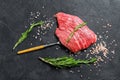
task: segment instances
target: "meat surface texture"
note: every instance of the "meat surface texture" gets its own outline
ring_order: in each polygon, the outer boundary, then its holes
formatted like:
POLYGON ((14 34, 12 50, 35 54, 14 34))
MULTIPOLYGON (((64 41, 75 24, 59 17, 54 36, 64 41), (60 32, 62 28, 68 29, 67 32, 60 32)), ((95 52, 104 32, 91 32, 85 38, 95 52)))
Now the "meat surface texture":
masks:
POLYGON ((55 32, 55 33, 59 39, 61 43, 62 44, 70 50, 70 51, 75 53, 81 50, 88 48, 89 46, 97 41, 97 37, 95 33, 91 30, 89 29, 87 25, 84 26, 80 28, 76 31, 72 37, 69 42, 66 41, 70 35, 72 31, 73 32, 75 28, 75 27, 83 23, 84 23, 83 20, 82 21, 79 17, 72 15, 61 12, 59 12, 55 15, 56 17, 58 22, 58 26, 55 32))

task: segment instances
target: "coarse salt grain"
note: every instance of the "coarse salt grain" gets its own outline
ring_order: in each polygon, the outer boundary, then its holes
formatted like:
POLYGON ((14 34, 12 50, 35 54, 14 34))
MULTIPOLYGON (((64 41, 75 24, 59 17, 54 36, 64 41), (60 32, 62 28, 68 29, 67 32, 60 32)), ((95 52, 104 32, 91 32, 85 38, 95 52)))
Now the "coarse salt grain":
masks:
POLYGON ((113 59, 114 57, 115 56, 110 57, 113 59))
POLYGON ((108 39, 109 36, 106 36, 105 39, 108 39))
POLYGON ((37 36, 35 36, 35 39, 37 39, 37 36))
POLYGON ((98 75, 98 73, 95 74, 98 75))
POLYGON ((107 26, 102 26, 103 28, 107 28, 107 26))
POLYGON ((99 34, 98 38, 102 38, 101 34, 100 36, 99 34))
POLYGON ((31 36, 34 37, 35 37, 35 35, 31 36))
POLYGON ((39 41, 42 41, 42 38, 39 38, 39 41))
POLYGON ((57 50, 60 48, 56 47, 56 51, 57 50))
POLYGON ((40 32, 39 28, 37 31, 40 32))
POLYGON ((80 72, 80 70, 77 70, 77 72, 80 72))
POLYGON ((96 22, 99 23, 99 21, 96 22))
POLYGON ((93 69, 90 69, 90 73, 92 70, 93 69))
POLYGON ((38 16, 35 16, 35 18, 38 18, 38 16))
POLYGON ((108 31, 105 32, 108 33, 108 31))
POLYGON ((40 33, 37 33, 37 35, 40 35, 40 33))
POLYGON ((37 16, 40 16, 41 13, 40 12, 36 12, 37 16))
POLYGON ((105 61, 104 63, 106 64, 108 62, 105 61))
POLYGON ((100 19, 103 21, 103 18, 100 19))
POLYGON ((104 61, 101 56, 97 56, 97 61, 102 61, 103 62, 104 61))
POLYGON ((44 6, 41 7, 44 8, 44 6))
POLYGON ((80 75, 80 77, 83 77, 83 75, 80 75))
POLYGON ((29 44, 32 45, 32 43, 29 44))
POLYGON ((117 46, 117 44, 114 45, 117 46))
POLYGON ((115 51, 113 50, 110 52, 113 54, 115 54, 115 51))
POLYGON ((27 26, 24 27, 27 28, 27 26))
POLYGON ((101 70, 102 69, 98 69, 99 73, 101 70))
POLYGON ((86 58, 88 58, 89 54, 86 54, 86 58))

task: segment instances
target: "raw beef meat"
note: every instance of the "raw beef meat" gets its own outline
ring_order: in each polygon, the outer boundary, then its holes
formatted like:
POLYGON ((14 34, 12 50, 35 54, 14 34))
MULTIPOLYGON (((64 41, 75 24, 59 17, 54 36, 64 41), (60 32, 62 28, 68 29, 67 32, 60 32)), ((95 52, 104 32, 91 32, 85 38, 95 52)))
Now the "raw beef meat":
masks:
POLYGON ((75 28, 75 27, 79 25, 84 23, 79 17, 72 15, 61 12, 59 12, 54 16, 56 16, 58 23, 58 28, 56 30, 56 32, 55 32, 61 43, 71 51, 75 53, 81 50, 88 48, 89 46, 97 41, 97 37, 95 33, 91 30, 89 29, 87 25, 85 25, 77 30, 71 38, 69 42, 66 41, 70 35, 72 31, 73 32, 75 28))

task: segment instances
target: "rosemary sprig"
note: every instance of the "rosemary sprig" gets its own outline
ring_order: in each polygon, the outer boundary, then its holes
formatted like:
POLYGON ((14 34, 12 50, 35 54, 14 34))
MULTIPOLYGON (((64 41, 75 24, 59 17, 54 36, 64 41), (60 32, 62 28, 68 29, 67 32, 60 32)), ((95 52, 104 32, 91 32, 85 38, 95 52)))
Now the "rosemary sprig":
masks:
POLYGON ((75 66, 79 66, 81 64, 90 64, 95 62, 98 60, 95 58, 93 58, 89 60, 81 60, 79 59, 77 60, 72 57, 68 57, 64 56, 66 57, 52 58, 45 58, 39 57, 39 59, 46 63, 47 63, 55 67, 62 68, 71 67, 75 66))
POLYGON ((43 25, 44 22, 43 21, 39 21, 39 22, 31 24, 32 25, 28 28, 30 29, 28 29, 24 32, 21 34, 21 36, 16 43, 13 48, 14 49, 27 38, 28 34, 32 31, 33 27, 41 25, 43 25))
POLYGON ((80 28, 86 25, 86 23, 84 22, 81 24, 80 24, 74 28, 73 33, 72 31, 66 41, 68 43, 73 36, 76 31, 80 28))

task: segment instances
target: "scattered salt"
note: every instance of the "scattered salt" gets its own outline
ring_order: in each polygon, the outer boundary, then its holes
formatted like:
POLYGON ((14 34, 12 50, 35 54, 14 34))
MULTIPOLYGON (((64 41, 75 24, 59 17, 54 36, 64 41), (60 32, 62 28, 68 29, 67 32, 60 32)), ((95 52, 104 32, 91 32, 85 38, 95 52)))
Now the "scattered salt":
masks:
POLYGON ((106 44, 103 40, 102 42, 98 43, 97 44, 94 48, 92 48, 90 52, 92 53, 90 54, 100 54, 98 53, 102 52, 104 57, 107 57, 108 51, 107 47, 106 49, 106 44))
POLYGON ((113 26, 112 25, 111 26, 108 22, 107 26, 109 27, 113 26))

